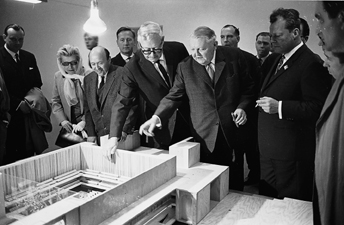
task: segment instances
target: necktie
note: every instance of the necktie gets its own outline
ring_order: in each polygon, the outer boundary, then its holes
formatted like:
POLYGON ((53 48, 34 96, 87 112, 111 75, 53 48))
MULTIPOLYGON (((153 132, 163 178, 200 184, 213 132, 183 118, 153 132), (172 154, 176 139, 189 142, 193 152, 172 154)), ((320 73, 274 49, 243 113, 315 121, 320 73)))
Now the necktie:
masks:
POLYGON ((281 68, 283 64, 285 57, 283 54, 282 57, 280 59, 276 69, 275 74, 276 76, 277 73, 281 68))
POLYGON ((129 57, 124 61, 128 62, 131 58, 132 57, 129 57))
POLYGON ((97 101, 98 108, 102 107, 101 106, 101 95, 105 81, 105 76, 101 76, 101 81, 99 85, 99 87, 97 91, 98 98, 97 101))
POLYGON ((214 71, 211 65, 211 63, 209 63, 209 64, 205 66, 209 76, 211 80, 212 81, 213 81, 214 75, 214 71))
POLYGON ((101 81, 98 88, 98 92, 101 91, 101 90, 103 87, 105 83, 105 76, 101 76, 101 81))
POLYGON ((16 61, 19 65, 20 62, 19 55, 17 52, 15 55, 16 61))
POLYGON ((160 60, 156 61, 156 63, 157 64, 160 71, 163 76, 168 87, 171 87, 170 80, 169 82, 169 77, 164 67, 161 65, 160 60))

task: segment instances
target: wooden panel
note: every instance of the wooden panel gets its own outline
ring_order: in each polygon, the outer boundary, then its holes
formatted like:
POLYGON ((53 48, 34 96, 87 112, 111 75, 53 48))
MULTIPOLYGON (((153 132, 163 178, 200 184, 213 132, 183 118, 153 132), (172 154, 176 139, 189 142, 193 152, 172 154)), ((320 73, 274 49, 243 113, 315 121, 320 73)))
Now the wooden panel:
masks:
POLYGON ((229 168, 226 169, 226 170, 211 183, 211 195, 210 199, 214 201, 220 201, 228 194, 229 188, 229 168))
POLYGON ((177 156, 177 167, 180 168, 189 168, 195 164, 196 163, 200 161, 200 145, 199 143, 191 142, 181 141, 169 147, 169 154, 177 156))
MULTIPOLYGON (((87 225, 98 224, 139 199, 145 195, 171 179, 176 176, 176 158, 171 156, 170 160, 161 163, 156 166, 150 170, 140 174, 133 179, 129 180, 113 189, 112 189, 97 197, 95 199, 80 207, 80 215, 81 221, 79 222, 83 225, 87 225), (97 210, 97 214, 93 213, 96 208, 97 210), (164 170, 164 173, 160 172, 164 170)), ((149 156, 148 154, 143 156, 149 156)))
MULTIPOLYGON (((88 169, 95 170, 103 172, 115 174, 120 176, 133 177, 145 171, 146 171, 164 161, 164 159, 150 155, 138 153, 122 150, 117 150, 116 162, 114 163, 108 160, 105 150, 98 146, 92 145, 82 145, 81 166, 82 169, 88 169)), ((172 158, 170 157, 165 159, 172 158)))

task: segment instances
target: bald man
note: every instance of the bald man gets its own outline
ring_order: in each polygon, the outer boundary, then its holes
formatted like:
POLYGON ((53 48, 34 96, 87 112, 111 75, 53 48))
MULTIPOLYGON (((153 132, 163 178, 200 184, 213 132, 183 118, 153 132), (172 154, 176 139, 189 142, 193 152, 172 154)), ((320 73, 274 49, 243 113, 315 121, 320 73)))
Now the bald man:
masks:
MULTIPOLYGON (((120 86, 121 76, 119 72, 117 71, 119 67, 111 64, 111 58, 109 52, 106 48, 99 46, 92 48, 90 55, 90 62, 91 66, 94 71, 85 77, 84 83, 86 128, 85 129, 88 135, 88 142, 96 142, 99 144, 100 137, 109 134, 111 114, 111 109, 120 86)), ((123 128, 122 137, 124 140, 128 133, 131 133, 131 123, 134 119, 133 111, 129 114, 127 122, 123 128)))

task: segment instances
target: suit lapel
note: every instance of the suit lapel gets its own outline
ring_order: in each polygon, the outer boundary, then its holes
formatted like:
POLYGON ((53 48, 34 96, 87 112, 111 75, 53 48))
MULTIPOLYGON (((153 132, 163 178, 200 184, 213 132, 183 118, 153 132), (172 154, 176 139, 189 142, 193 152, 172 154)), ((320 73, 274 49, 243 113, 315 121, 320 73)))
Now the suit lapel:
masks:
POLYGON ((207 71, 206 70, 205 66, 203 66, 194 60, 193 59, 194 69, 195 73, 197 77, 199 77, 206 83, 213 88, 214 86, 209 76, 207 71))
POLYGON ((175 58, 169 53, 172 51, 170 51, 168 46, 164 45, 163 48, 163 52, 166 62, 170 83, 173 87, 174 79, 174 74, 173 72, 174 70, 173 65, 176 63, 174 62, 175 58))
POLYGON ((220 49, 217 49, 215 59, 215 66, 214 83, 214 87, 215 87, 221 75, 226 64, 225 62, 225 58, 220 49))
POLYGON ((10 54, 11 53, 8 53, 6 49, 3 46, 2 50, 2 54, 5 61, 14 68, 16 68, 18 66, 14 59, 13 58, 10 54))
POLYGON ((342 76, 336 80, 332 87, 330 92, 326 100, 319 118, 317 122, 317 127, 322 123, 328 113, 331 112, 334 105, 337 101, 338 95, 339 95, 343 85, 344 85, 344 77, 342 76))
MULTIPOLYGON (((90 85, 90 101, 88 102, 93 102, 94 106, 96 106, 95 108, 99 111, 101 110, 98 107, 98 103, 97 105, 98 99, 97 93, 98 87, 98 74, 95 72, 90 73, 92 74, 86 75, 90 77, 90 80, 88 84, 84 84, 86 85, 90 85)), ((87 95, 88 94, 84 95, 87 96, 87 95)))
POLYGON ((116 73, 114 71, 116 70, 115 66, 113 66, 111 65, 109 69, 108 74, 106 80, 106 84, 105 82, 104 88, 102 92, 102 98, 100 104, 102 108, 103 104, 104 103, 109 92, 115 79, 115 77, 116 73))
POLYGON ((140 66, 144 74, 151 77, 166 88, 169 89, 169 88, 165 82, 162 78, 159 73, 155 68, 153 64, 145 58, 144 57, 142 54, 143 53, 139 53, 140 60, 139 61, 140 66))
POLYGON ((274 74, 277 67, 277 65, 279 61, 282 56, 278 57, 275 62, 274 65, 270 71, 268 76, 266 80, 265 80, 263 84, 262 91, 264 90, 272 83, 282 75, 288 70, 290 70, 290 68, 292 68, 295 62, 303 52, 307 49, 306 45, 303 45, 285 62, 279 71, 275 74, 274 74))

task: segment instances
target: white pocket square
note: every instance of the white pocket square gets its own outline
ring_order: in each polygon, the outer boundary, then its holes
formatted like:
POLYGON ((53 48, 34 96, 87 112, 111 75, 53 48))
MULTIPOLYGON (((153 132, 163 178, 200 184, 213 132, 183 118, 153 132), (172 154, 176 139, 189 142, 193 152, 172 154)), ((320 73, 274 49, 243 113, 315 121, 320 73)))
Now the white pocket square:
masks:
POLYGON ((29 67, 29 70, 33 70, 34 68, 33 67, 29 67))

